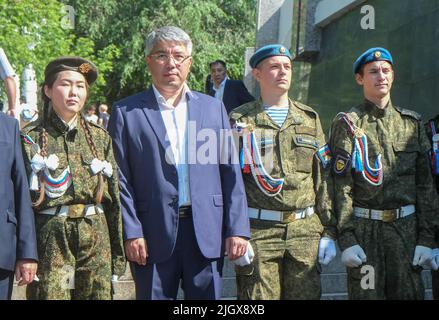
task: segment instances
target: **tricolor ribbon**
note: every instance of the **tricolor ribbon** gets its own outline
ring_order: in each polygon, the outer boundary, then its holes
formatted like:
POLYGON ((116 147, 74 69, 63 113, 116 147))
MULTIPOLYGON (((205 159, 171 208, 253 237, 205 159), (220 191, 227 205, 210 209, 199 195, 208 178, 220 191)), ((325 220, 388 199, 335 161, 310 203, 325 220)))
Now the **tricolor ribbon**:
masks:
POLYGON ((30 190, 31 190, 35 191, 40 189, 39 188, 38 173, 43 170, 48 169, 53 170, 57 169, 59 164, 59 160, 57 156, 55 155, 51 155, 48 157, 43 157, 38 153, 33 156, 33 157, 31 161, 31 165, 32 171, 30 177, 30 190))
POLYGON ((381 154, 378 155, 375 161, 375 169, 369 163, 368 152, 367 137, 363 131, 358 127, 356 127, 345 113, 343 113, 341 118, 345 121, 349 128, 349 130, 352 135, 354 139, 354 147, 353 154, 352 165, 357 173, 361 173, 364 179, 369 183, 375 186, 381 185, 383 181, 383 171, 381 158, 381 154))
POLYGON ((273 197, 280 193, 283 187, 284 179, 282 178, 277 179, 270 176, 267 172, 263 165, 261 156, 259 150, 259 146, 254 132, 246 130, 242 133, 243 139, 243 147, 241 151, 240 160, 241 167, 245 173, 251 173, 259 189, 266 195, 270 197, 273 197))

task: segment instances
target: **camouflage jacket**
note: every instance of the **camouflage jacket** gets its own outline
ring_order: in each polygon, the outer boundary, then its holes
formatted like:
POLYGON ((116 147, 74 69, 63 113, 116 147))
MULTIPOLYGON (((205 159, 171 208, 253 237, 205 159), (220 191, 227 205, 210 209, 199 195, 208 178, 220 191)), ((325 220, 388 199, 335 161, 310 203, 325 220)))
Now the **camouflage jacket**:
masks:
MULTIPOLYGON (((80 124, 78 116, 76 127, 71 129, 52 111, 48 117, 48 124, 46 128, 48 135, 48 155, 55 154, 59 160, 58 168, 50 171, 51 177, 58 177, 69 165, 72 178, 72 183, 63 195, 57 198, 51 198, 46 195, 42 204, 34 210, 37 211, 62 205, 89 204, 94 204, 94 193, 98 180, 97 175, 91 175, 90 164, 94 157, 87 142, 85 133, 80 124)), ((106 177, 102 202, 108 226, 112 252, 113 274, 122 275, 125 268, 125 259, 122 232, 122 219, 120 205, 117 169, 112 150, 112 140, 106 131, 98 125, 88 122, 91 134, 97 150, 99 160, 105 160, 112 164, 113 172, 110 178, 106 177)), ((22 138, 23 154, 28 176, 32 173, 31 160, 35 153, 34 148, 29 141, 39 142, 39 134, 43 127, 39 120, 25 127, 22 131, 22 138)), ((39 192, 31 191, 32 200, 36 201, 39 192)))
MULTIPOLYGON (((325 164, 321 162, 316 155, 316 151, 325 144, 325 140, 318 114, 311 108, 298 102, 290 100, 290 108, 286 119, 281 128, 277 125, 263 109, 261 100, 247 103, 233 110, 230 115, 231 122, 239 122, 249 124, 254 128, 255 135, 259 137, 261 154, 267 162, 265 167, 273 178, 284 178, 284 184, 281 192, 273 197, 269 197, 260 191, 253 178, 252 174, 243 174, 247 197, 249 206, 268 210, 289 211, 314 206, 324 228, 323 236, 336 237, 336 222, 332 210, 332 187, 331 182, 328 178, 330 171, 325 169, 325 164)), ((242 141, 240 141, 240 149, 242 149, 242 141)))
POLYGON ((394 209, 411 204, 416 205, 416 213, 418 221, 418 244, 430 247, 434 244, 432 228, 436 220, 438 205, 437 197, 433 197, 435 192, 427 153, 430 146, 423 127, 420 121, 420 116, 415 112, 393 106, 391 101, 385 109, 381 109, 366 99, 362 104, 351 109, 347 114, 354 124, 365 132, 367 139, 369 162, 372 166, 380 153, 383 170, 383 181, 381 185, 375 186, 366 181, 361 174, 354 171, 351 165, 351 155, 354 147, 353 138, 346 123, 340 117, 336 117, 331 127, 330 146, 333 158, 332 170, 334 181, 334 206, 338 221, 339 243, 342 250, 357 244, 354 232, 355 228, 355 219, 353 219, 353 206, 379 210, 394 209))

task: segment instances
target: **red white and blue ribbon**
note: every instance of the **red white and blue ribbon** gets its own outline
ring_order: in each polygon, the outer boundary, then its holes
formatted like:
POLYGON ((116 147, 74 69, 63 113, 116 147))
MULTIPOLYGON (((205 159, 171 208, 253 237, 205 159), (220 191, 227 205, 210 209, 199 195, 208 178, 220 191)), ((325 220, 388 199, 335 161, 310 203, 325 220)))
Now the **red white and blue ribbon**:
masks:
POLYGON ((381 185, 383 181, 383 170, 381 158, 381 154, 378 155, 376 159, 373 167, 369 164, 367 137, 363 131, 359 128, 354 125, 346 114, 342 112, 341 117, 345 122, 348 126, 351 133, 354 139, 354 148, 352 156, 352 166, 357 173, 361 173, 364 179, 369 183, 375 186, 381 185))
POLYGON ((47 169, 44 170, 43 177, 46 183, 45 186, 45 192, 48 197, 53 198, 57 198, 63 195, 72 184, 72 177, 68 166, 58 177, 54 178, 52 177, 47 169))
POLYGON ((40 187, 38 177, 38 173, 42 170, 42 177, 45 182, 45 193, 48 197, 53 198, 57 198, 63 195, 66 191, 72 184, 72 179, 69 166, 64 171, 56 177, 52 177, 49 170, 56 170, 59 164, 59 160, 57 156, 52 154, 48 157, 43 157, 37 152, 33 157, 31 161, 31 165, 32 171, 29 178, 30 190, 36 191, 40 190, 40 187))
POLYGON ((273 197, 280 193, 283 187, 284 179, 282 178, 277 179, 270 176, 267 172, 262 162, 262 158, 260 154, 258 142, 254 132, 251 130, 243 130, 242 134, 243 140, 243 147, 240 154, 240 164, 244 173, 251 173, 259 189, 266 195, 270 197, 273 197))
POLYGON ((26 144, 31 145, 35 144, 35 143, 31 137, 27 135, 22 133, 21 135, 22 139, 25 143, 26 144))

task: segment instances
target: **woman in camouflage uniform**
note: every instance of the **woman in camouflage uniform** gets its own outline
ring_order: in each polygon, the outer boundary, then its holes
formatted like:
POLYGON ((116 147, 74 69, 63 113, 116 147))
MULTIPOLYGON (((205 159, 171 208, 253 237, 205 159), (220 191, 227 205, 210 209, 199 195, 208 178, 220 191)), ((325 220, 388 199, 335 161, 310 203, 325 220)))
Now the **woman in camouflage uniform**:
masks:
POLYGON ((104 129, 86 121, 81 113, 88 95, 89 87, 97 78, 97 69, 90 61, 77 57, 61 57, 50 62, 45 69, 45 80, 42 92, 44 102, 43 119, 26 127, 22 134, 25 161, 28 174, 36 221, 38 252, 40 263, 37 275, 40 281, 28 286, 27 295, 28 299, 112 299, 111 274, 120 275, 124 272, 125 266, 118 182, 110 137, 104 129))

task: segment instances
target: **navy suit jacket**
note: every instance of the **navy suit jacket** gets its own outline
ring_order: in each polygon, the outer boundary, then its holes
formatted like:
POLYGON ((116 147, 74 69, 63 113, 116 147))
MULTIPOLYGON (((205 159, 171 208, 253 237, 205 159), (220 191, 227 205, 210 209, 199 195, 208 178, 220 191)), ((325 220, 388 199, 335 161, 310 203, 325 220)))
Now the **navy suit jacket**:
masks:
POLYGON ((15 269, 16 260, 23 259, 30 259, 37 260, 36 236, 35 231, 34 213, 32 208, 26 173, 23 160, 21 143, 17 120, 0 112, 0 269, 11 270, 15 269))
MULTIPOLYGON (((159 107, 152 88, 146 91, 129 97, 115 103, 113 107, 108 129, 113 139, 113 147, 119 168, 121 200, 125 239, 144 237, 147 242, 150 263, 162 262, 171 256, 176 242, 178 226, 178 177, 175 165, 165 159, 166 150, 170 150, 170 144, 166 137, 166 130, 159 107)), ((238 164, 231 164, 230 160, 219 162, 219 151, 216 163, 203 164, 189 161, 189 179, 194 227, 197 241, 203 255, 207 258, 217 258, 223 255, 223 241, 225 237, 234 236, 250 237, 249 223, 246 197, 241 172, 238 164)), ((220 129, 224 128, 229 129, 229 121, 224 106, 219 100, 197 92, 187 93, 188 105, 188 121, 194 121, 196 133, 203 129, 213 129, 216 134, 217 149, 220 150, 220 129)), ((188 138, 188 144, 194 143, 196 150, 207 141, 188 138)))
MULTIPOLYGON (((239 80, 235 80, 227 79, 225 84, 223 98, 223 102, 226 108, 228 114, 234 109, 248 102, 256 100, 248 91, 243 82, 239 80)), ((215 92, 212 83, 209 88, 208 94, 213 97, 215 97, 215 92)))

